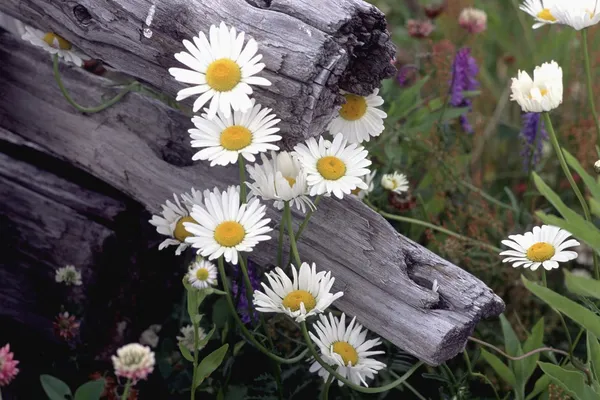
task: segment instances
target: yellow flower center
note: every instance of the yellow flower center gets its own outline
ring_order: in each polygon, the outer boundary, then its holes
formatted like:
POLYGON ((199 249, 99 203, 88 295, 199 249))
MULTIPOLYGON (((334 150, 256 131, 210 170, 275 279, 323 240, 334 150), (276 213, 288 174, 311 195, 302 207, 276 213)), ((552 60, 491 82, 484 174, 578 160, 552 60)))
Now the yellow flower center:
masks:
POLYGON ((232 90, 241 80, 241 70, 237 63, 230 59, 226 58, 222 58, 212 62, 207 68, 206 73, 206 83, 213 89, 220 92, 226 92, 232 90))
POLYGON ((282 302, 283 306, 292 310, 292 311, 296 311, 300 310, 300 304, 303 303, 306 311, 308 312, 312 310, 316 305, 316 299, 312 294, 307 291, 303 290, 295 290, 286 295, 282 302))
POLYGON ((46 33, 43 39, 46 43, 52 47, 57 48, 63 50, 70 50, 72 47, 71 43, 66 40, 58 35, 55 34, 51 32, 47 33, 46 33))
POLYGON ((544 242, 538 242, 529 247, 526 254, 527 258, 532 261, 537 262, 541 262, 549 260, 554 256, 555 252, 555 248, 551 244, 544 242))
POLYGON ((205 281, 208 279, 209 275, 209 273, 207 269, 205 268, 201 268, 197 270, 196 274, 196 278, 201 281, 205 281))
POLYGON ((291 188, 292 187, 293 187, 296 182, 296 179, 292 177, 284 177, 287 181, 291 188))
POLYGON ((333 344, 333 351, 341 356, 345 366, 346 366, 350 363, 351 366, 358 364, 358 354, 354 347, 348 343, 343 341, 338 341, 333 344))
POLYGON ((218 225, 215 230, 214 237, 218 244, 225 247, 233 247, 237 245, 242 242, 246 234, 244 227, 239 223, 235 221, 225 221, 218 225))
POLYGON ((345 94, 344 96, 346 99, 346 103, 343 104, 339 113, 342 118, 352 121, 360 119, 367 111, 367 104, 366 99, 362 96, 351 94, 345 94))
POLYGON ((249 129, 243 126, 239 125, 234 125, 225 129, 221 134, 220 138, 220 142, 221 146, 227 150, 234 151, 240 150, 246 147, 252 143, 252 134, 249 129))
POLYGON ((191 216, 186 216, 181 218, 177 221, 175 229, 173 233, 174 238, 181 242, 184 242, 187 237, 192 236, 192 234, 186 230, 183 224, 184 222, 188 222, 197 223, 191 216))
POLYGON ((330 180, 337 180, 343 177, 346 172, 346 166, 344 162, 338 158, 334 156, 325 156, 317 161, 317 170, 325 179, 330 180))
POLYGON ((552 14, 548 8, 545 8, 537 14, 537 17, 542 20, 547 21, 553 22, 557 20, 556 19, 552 14))

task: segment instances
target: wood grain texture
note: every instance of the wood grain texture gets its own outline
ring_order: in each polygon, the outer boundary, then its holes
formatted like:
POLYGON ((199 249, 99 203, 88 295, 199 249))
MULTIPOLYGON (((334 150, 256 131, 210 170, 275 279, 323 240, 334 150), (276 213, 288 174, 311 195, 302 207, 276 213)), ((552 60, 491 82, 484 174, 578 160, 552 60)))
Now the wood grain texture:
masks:
MULTIPOLYGON (((452 357, 462 350, 467 338, 480 318, 498 315, 505 305, 485 284, 468 273, 400 235, 380 216, 353 197, 340 201, 333 199, 323 200, 298 245, 305 262, 316 262, 319 269, 331 270, 336 279, 335 289, 344 291, 344 296, 335 303, 341 310, 353 315, 368 328, 430 364, 438 364, 452 357), (439 280, 439 293, 432 292, 431 286, 434 279, 439 280)), ((152 211, 157 211, 164 200, 193 186, 200 189, 216 186, 223 188, 238 181, 236 168, 209 168, 207 163, 192 163, 186 130, 190 121, 178 112, 153 99, 132 93, 116 106, 98 114, 80 115, 64 101, 52 78, 51 65, 47 55, 5 36, 0 38, 0 92, 0 125, 54 156, 62 158, 104 180, 146 206, 152 211)), ((66 87, 81 104, 93 103, 107 90, 108 80, 62 64, 61 68, 66 87)), ((275 238, 258 246, 252 254, 253 261, 268 266, 274 263, 276 242, 275 238)), ((279 222, 279 213, 269 208, 272 227, 277 230, 279 222)))
POLYGON ((272 108, 283 121, 284 142, 290 146, 308 136, 320 134, 331 119, 336 108, 344 99, 339 93, 339 88, 360 94, 367 94, 379 86, 382 79, 392 76, 395 70, 390 61, 396 52, 387 32, 384 15, 373 6, 359 0, 267 1, 221 0, 176 0, 156 2, 156 11, 151 27, 153 34, 149 40, 140 33, 153 0, 82 0, 78 2, 49 0, 2 0, 0 10, 44 31, 53 31, 63 36, 89 55, 104 61, 120 71, 147 82, 171 95, 186 86, 174 80, 167 72, 168 67, 181 66, 174 58, 174 53, 184 50, 181 40, 197 35, 199 31, 208 32, 210 25, 226 21, 256 40, 267 68, 260 74, 272 82, 273 86, 256 89, 254 95, 259 103, 272 108))

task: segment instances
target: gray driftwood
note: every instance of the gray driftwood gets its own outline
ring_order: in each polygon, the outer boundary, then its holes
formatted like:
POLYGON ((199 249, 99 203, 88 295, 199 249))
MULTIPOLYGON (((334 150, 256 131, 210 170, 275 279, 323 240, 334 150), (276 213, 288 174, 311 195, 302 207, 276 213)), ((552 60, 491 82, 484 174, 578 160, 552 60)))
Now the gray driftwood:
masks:
MULTIPOLYGON (((343 290, 345 294, 336 304, 342 310, 357 317, 365 326, 430 364, 438 364, 452 357, 462 350, 475 325, 481 318, 498 315, 503 309, 503 302, 480 280, 399 234, 381 217, 353 197, 339 201, 332 199, 323 200, 300 241, 299 248, 304 260, 317 263, 319 269, 331 270, 336 279, 335 289, 343 290), (433 280, 438 280, 439 293, 431 290, 433 280)), ((174 192, 188 191, 190 187, 202 188, 224 187, 237 181, 236 168, 209 168, 207 163, 192 163, 187 133, 190 123, 182 114, 153 99, 131 93, 119 104, 101 113, 89 115, 79 114, 63 99, 53 80, 49 55, 5 35, 0 37, 0 127, 12 132, 29 146, 35 146, 99 177, 154 211, 174 192)), ((76 68, 61 65, 62 76, 69 91, 81 104, 93 104, 106 91, 109 81, 76 68)), ((260 244, 252 254, 254 261, 266 265, 274 264, 276 239, 260 244)), ((278 229, 279 213, 271 209, 272 227, 278 229)))
POLYGON ((101 59, 120 71, 147 82, 172 95, 185 86, 171 78, 166 69, 175 66, 185 67, 175 60, 173 54, 184 50, 181 41, 202 31, 207 32, 210 25, 225 21, 257 40, 267 69, 261 74, 274 84, 270 87, 258 88, 254 95, 259 103, 272 107, 282 120, 287 142, 296 142, 306 136, 320 134, 331 118, 333 109, 342 102, 339 88, 365 95, 380 85, 382 79, 391 76, 395 70, 390 61, 395 54, 395 48, 390 40, 383 14, 374 7, 360 0, 177 0, 163 1, 141 0, 82 0, 78 2, 49 0, 2 0, 0 10, 45 31, 54 31, 73 43, 90 56, 101 59), (142 35, 145 20, 152 3, 156 3, 156 11, 151 27, 153 34, 150 40, 142 35))

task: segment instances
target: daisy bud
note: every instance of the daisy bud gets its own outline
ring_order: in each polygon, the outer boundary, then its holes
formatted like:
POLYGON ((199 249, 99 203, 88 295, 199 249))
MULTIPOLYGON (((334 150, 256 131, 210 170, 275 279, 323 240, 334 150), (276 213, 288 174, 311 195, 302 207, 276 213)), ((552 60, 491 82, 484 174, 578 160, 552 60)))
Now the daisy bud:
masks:
POLYGON ((481 33, 487 29, 487 14, 483 10, 472 8, 466 8, 461 11, 459 18, 459 25, 470 33, 475 34, 481 33))
POLYGON ((600 174, 600 160, 599 160, 594 163, 594 169, 596 173, 600 174))
POLYGON ((524 71, 518 71, 517 78, 512 78, 511 91, 512 89, 511 100, 518 102, 524 112, 540 112, 549 111, 556 108, 562 103, 563 95, 562 69, 556 62, 552 61, 549 63, 544 63, 534 69, 533 79, 524 71))

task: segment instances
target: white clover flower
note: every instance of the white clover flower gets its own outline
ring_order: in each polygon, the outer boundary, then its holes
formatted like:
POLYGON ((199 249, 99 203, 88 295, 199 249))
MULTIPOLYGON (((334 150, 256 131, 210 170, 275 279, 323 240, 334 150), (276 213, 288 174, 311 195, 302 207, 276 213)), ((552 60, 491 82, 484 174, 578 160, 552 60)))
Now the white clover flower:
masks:
POLYGON ((503 240, 502 243, 512 249, 500 253, 501 256, 509 256, 501 261, 504 262, 511 262, 514 268, 520 267, 529 268, 533 271, 542 266, 547 270, 555 269, 559 267, 559 262, 566 262, 576 259, 578 255, 575 251, 566 251, 565 249, 579 245, 580 243, 573 239, 565 240, 572 234, 558 227, 549 225, 535 226, 532 232, 527 232, 523 235, 510 235, 508 240, 503 240))
POLYGON ((82 277, 81 272, 76 269, 73 265, 67 265, 64 267, 58 268, 55 273, 55 281, 58 283, 63 283, 67 286, 72 286, 70 285, 78 286, 82 285, 82 277))
POLYGON ((409 188, 409 183, 405 175, 397 172, 390 174, 384 174, 381 180, 381 184, 384 189, 392 191, 399 194, 406 192, 409 188))
POLYGON ((210 119, 205 112, 200 117, 196 116, 191 119, 196 128, 189 130, 192 147, 202 149, 193 155, 192 160, 209 160, 211 166, 218 165, 224 166, 230 164, 235 164, 238 160, 240 153, 247 161, 254 162, 256 154, 272 150, 279 150, 278 146, 272 143, 281 140, 281 136, 275 134, 281 129, 275 126, 280 122, 270 108, 263 108, 252 99, 251 108, 245 111, 234 111, 233 115, 225 116, 220 110, 216 118, 210 119))
POLYGON ((537 22, 533 26, 533 30, 547 24, 554 24, 558 22, 556 16, 555 17, 556 7, 560 0, 525 0, 523 4, 519 8, 533 17, 537 22))
MULTIPOLYGON (((187 325, 180 329, 182 335, 176 337, 179 343, 193 353, 194 351, 194 329, 193 325, 187 325)), ((207 337, 206 333, 202 327, 198 327, 198 346, 197 350, 201 350, 204 346, 200 343, 207 337)))
POLYGON ((72 44, 57 34, 50 32, 46 33, 42 31, 29 26, 25 26, 25 33, 22 34, 22 39, 27 41, 34 45, 43 49, 51 54, 57 54, 66 61, 74 64, 80 68, 83 64, 83 59, 87 59, 89 58, 73 47, 72 44))
POLYGON ((297 144, 294 149, 297 154, 302 165, 307 174, 307 182, 309 186, 309 192, 311 196, 332 193, 341 200, 344 194, 350 194, 355 188, 367 189, 368 187, 361 177, 370 173, 367 167, 372 163, 367 158, 368 152, 363 147, 356 144, 349 144, 342 134, 338 133, 332 142, 327 141, 321 136, 318 142, 313 138, 308 139, 305 144, 297 144))
POLYGON ((159 250, 172 245, 178 245, 175 252, 178 256, 190 245, 185 242, 185 238, 191 235, 185 228, 183 222, 195 222, 190 213, 195 204, 202 204, 202 193, 192 188, 190 194, 184 193, 180 196, 182 200, 175 194, 173 194, 174 202, 167 200, 163 206, 162 216, 157 215, 153 215, 149 223, 157 227, 157 232, 168 237, 159 246, 159 250))
POLYGON ((198 254, 213 260, 223 255, 226 261, 236 265, 238 261, 238 252, 251 252, 260 241, 270 240, 270 236, 264 235, 273 229, 267 226, 271 219, 264 219, 266 206, 260 204, 259 199, 253 199, 246 203, 240 205, 240 198, 239 187, 232 186, 226 191, 220 192, 216 187, 213 192, 204 191, 204 207, 200 205, 194 205, 191 216, 196 222, 184 222, 185 229, 193 235, 186 238, 186 242, 198 250, 198 254))
POLYGON ((140 380, 147 379, 147 376, 153 371, 155 364, 155 353, 147 346, 143 346, 137 343, 132 343, 122 347, 117 350, 117 355, 111 357, 116 376, 120 376, 132 380, 134 383, 140 380))
POLYGON ((200 95, 193 104, 193 112, 200 110, 207 101, 211 100, 207 115, 209 119, 214 118, 219 109, 225 117, 229 117, 232 109, 236 111, 246 111, 252 107, 249 95, 253 93, 251 85, 269 86, 271 84, 266 78, 253 76, 263 70, 266 65, 259 63, 263 55, 256 55, 258 46, 255 40, 251 38, 244 47, 244 31, 237 34, 235 27, 228 28, 222 21, 220 26, 212 25, 209 34, 210 42, 206 37, 204 33, 199 31, 199 37, 193 37, 193 43, 188 40, 182 40, 188 52, 182 52, 174 54, 176 59, 192 70, 171 67, 168 72, 178 81, 195 85, 179 91, 175 100, 179 101, 194 95, 200 95))
POLYGON ((374 187, 374 178, 376 175, 377 171, 375 170, 370 173, 371 174, 365 175, 362 178, 362 179, 368 187, 365 189, 356 188, 350 193, 356 196, 360 199, 364 199, 367 195, 373 191, 374 187))
POLYGON ((153 324, 148 327, 140 336, 139 341, 140 344, 149 346, 154 349, 158 344, 159 340, 159 335, 157 334, 161 331, 162 327, 160 324, 153 324))
POLYGON ((212 263, 203 259, 201 259, 192 263, 187 274, 188 281, 193 287, 201 290, 207 288, 216 284, 218 275, 216 266, 212 263))
POLYGON ((270 313, 285 313, 300 323, 310 316, 321 313, 337 299, 343 296, 343 292, 329 293, 335 280, 329 272, 317 272, 315 262, 311 267, 307 262, 303 262, 298 273, 295 266, 291 265, 292 280, 279 267, 265 275, 270 284, 261 283, 264 293, 259 290, 254 291, 254 303, 258 311, 270 313))
POLYGON ((468 7, 463 9, 459 15, 458 21, 460 26, 464 29, 473 34, 477 34, 482 32, 487 29, 487 15, 484 10, 468 7))
POLYGON ((385 112, 377 108, 384 103, 383 98, 378 95, 379 89, 375 89, 374 92, 367 96, 362 96, 342 91, 346 101, 341 107, 337 116, 329 123, 328 128, 329 133, 334 136, 341 132, 349 143, 360 143, 364 141, 368 142, 370 138, 379 136, 384 131, 384 119, 388 116, 385 112))
POLYGON ((511 99, 519 104, 524 112, 540 112, 549 111, 557 107, 562 103, 563 95, 562 70, 555 61, 548 63, 544 63, 534 69, 533 80, 526 72, 518 70, 517 78, 512 78, 511 91, 512 89, 511 99))
MULTIPOLYGON (((381 344, 381 339, 366 340, 367 330, 363 330, 362 324, 356 323, 356 317, 354 317, 346 328, 346 317, 344 313, 339 320, 330 313, 328 318, 324 315, 319 315, 319 321, 314 324, 316 334, 309 332, 311 337, 317 345, 323 361, 332 366, 337 366, 337 373, 348 379, 354 384, 368 386, 366 380, 371 378, 387 365, 370 357, 374 355, 384 354, 384 351, 373 351, 372 348, 381 344)), ((315 360, 310 368, 310 372, 317 372, 324 380, 328 379, 329 373, 315 360)), ((339 386, 343 385, 342 381, 338 381, 339 386)))
POLYGON ((249 195, 261 197, 264 200, 274 200, 274 206, 280 210, 284 208, 284 202, 289 201, 291 205, 305 213, 307 208, 314 209, 314 205, 308 196, 308 191, 307 178, 305 173, 298 158, 295 154, 284 151, 277 153, 272 150, 270 160, 263 154, 261 154, 262 165, 255 164, 245 166, 248 172, 250 177, 254 182, 250 183, 246 182, 251 191, 249 195))

